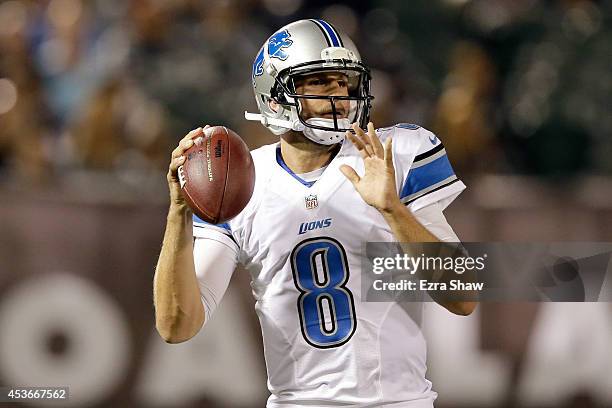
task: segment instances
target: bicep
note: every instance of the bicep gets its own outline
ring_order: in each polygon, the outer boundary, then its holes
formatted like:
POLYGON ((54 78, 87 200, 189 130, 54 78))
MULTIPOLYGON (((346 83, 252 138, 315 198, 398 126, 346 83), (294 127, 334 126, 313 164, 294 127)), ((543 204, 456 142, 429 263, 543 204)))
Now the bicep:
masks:
POLYGON ((194 262, 196 275, 203 305, 205 312, 205 323, 211 318, 227 289, 232 275, 237 263, 237 249, 228 244, 224 239, 217 237, 212 232, 210 235, 197 237, 194 241, 194 262))

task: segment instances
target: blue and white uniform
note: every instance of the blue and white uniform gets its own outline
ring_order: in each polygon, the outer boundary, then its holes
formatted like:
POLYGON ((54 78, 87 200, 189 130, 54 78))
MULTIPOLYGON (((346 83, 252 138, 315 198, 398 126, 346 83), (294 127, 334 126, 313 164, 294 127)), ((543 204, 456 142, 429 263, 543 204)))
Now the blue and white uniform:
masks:
MULTIPOLYGON (((361 298, 361 262, 363 243, 369 241, 396 241, 390 228, 378 211, 364 202, 352 185, 339 170, 340 165, 347 164, 361 174, 365 171, 363 160, 353 144, 345 140, 338 153, 321 174, 307 174, 306 180, 291 172, 281 159, 279 143, 264 146, 252 152, 256 173, 255 191, 246 208, 236 217, 225 224, 214 226, 194 218, 195 253, 196 267, 207 320, 224 292, 235 264, 242 263, 250 273, 257 312, 263 332, 270 395, 268 408, 309 406, 324 407, 432 407, 436 395, 426 377, 426 348, 421 328, 423 303, 406 304, 365 302, 361 298), (206 266, 205 246, 213 243, 223 250, 228 272, 206 266)), ((426 227, 442 240, 457 240, 441 212, 466 187, 454 174, 441 142, 432 132, 414 125, 401 124, 376 131, 382 143, 389 137, 393 137, 393 159, 400 198, 426 227)))

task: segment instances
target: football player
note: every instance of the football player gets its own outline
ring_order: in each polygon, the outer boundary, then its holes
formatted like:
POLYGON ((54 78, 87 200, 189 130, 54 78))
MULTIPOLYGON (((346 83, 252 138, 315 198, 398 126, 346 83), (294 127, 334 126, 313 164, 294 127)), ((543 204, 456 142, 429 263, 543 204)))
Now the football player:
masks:
MULTIPOLYGON (((170 344, 189 340, 210 319, 224 293, 237 263, 242 263, 250 273, 257 314, 263 331, 270 396, 267 407, 336 406, 365 407, 432 407, 436 395, 426 377, 426 347, 420 327, 422 303, 368 302, 361 298, 363 242, 459 242, 442 211, 465 187, 453 171, 441 142, 433 133, 417 125, 401 124, 376 130, 369 119, 371 105, 370 74, 351 39, 327 22, 313 19, 296 21, 280 29, 267 40, 255 58, 251 77, 259 114, 245 113, 247 119, 259 121, 280 138, 279 142, 252 151, 256 173, 255 191, 244 211, 225 224, 211 225, 193 216, 181 195, 176 169, 185 161, 183 154, 205 131, 201 127, 187 134, 173 153, 168 175, 171 197, 168 221, 154 282, 157 330, 170 344)), ((467 316, 475 307, 474 301, 440 302, 451 312, 467 316)))

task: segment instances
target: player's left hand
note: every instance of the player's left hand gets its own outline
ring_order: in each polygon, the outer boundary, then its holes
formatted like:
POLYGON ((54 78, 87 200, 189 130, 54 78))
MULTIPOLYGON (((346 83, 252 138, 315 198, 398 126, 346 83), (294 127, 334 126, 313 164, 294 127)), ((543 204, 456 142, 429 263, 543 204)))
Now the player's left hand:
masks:
POLYGON ((375 131, 374 125, 370 121, 367 134, 356 123, 351 126, 356 133, 347 132, 346 136, 358 149, 364 161, 365 169, 364 175, 360 177, 354 169, 347 165, 341 165, 340 170, 351 182, 365 202, 382 212, 390 211, 399 201, 395 180, 395 171, 392 158, 392 138, 388 138, 383 146, 375 131))

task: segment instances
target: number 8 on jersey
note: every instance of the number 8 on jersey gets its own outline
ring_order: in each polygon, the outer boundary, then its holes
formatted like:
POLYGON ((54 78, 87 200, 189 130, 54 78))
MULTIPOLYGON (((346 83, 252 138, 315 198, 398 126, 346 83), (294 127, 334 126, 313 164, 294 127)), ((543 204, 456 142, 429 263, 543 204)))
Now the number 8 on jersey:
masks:
POLYGON ((348 341, 356 329, 356 320, 353 295, 346 285, 349 278, 348 264, 345 250, 339 242, 332 238, 325 237, 307 239, 299 243, 293 250, 291 256, 291 263, 294 281, 297 288, 300 292, 297 303, 302 332, 306 341, 314 347, 323 348, 328 348, 340 346, 348 341))

